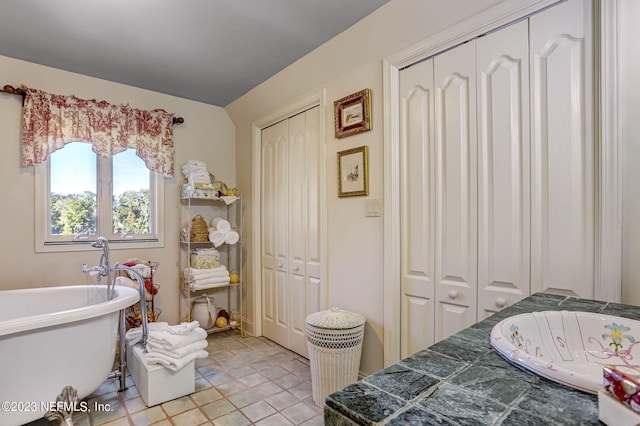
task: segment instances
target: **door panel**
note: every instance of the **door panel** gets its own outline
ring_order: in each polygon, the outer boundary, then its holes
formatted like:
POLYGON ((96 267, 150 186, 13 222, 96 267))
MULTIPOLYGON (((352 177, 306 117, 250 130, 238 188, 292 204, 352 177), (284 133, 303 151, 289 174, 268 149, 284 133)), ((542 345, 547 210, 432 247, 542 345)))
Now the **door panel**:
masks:
POLYGON ((477 171, 475 42, 471 41, 434 58, 435 111, 436 179, 436 230, 435 275, 436 297, 436 341, 449 337, 452 333, 476 323, 477 289, 477 171), (448 313, 455 311, 458 317, 453 324, 448 313))
POLYGON ((586 2, 581 0, 570 0, 530 18, 530 43, 532 119, 532 198, 531 229, 532 245, 531 260, 532 264, 531 285, 533 292, 543 291, 589 298, 593 297, 595 256, 594 247, 595 234, 594 221, 594 178, 592 126, 591 70, 591 44, 586 23, 591 21, 586 2))
POLYGON ((401 117, 400 137, 401 153, 401 295, 401 357, 404 358, 434 343, 432 330, 434 321, 434 234, 435 230, 434 181, 435 172, 432 166, 434 154, 433 133, 433 60, 427 60, 402 71, 400 75, 401 117))
POLYGON ((478 286, 479 321, 503 308, 514 303, 530 294, 530 207, 529 100, 528 21, 522 21, 501 30, 478 39, 476 44, 478 88, 478 286))
POLYGON ((279 193, 279 188, 283 185, 283 181, 286 177, 279 170, 283 155, 286 155, 286 149, 288 134, 288 126, 286 122, 281 122, 262 131, 261 168, 261 178, 262 182, 261 193, 261 222, 262 280, 262 314, 263 335, 280 344, 286 344, 288 337, 288 321, 286 309, 287 303, 286 281, 287 277, 285 265, 283 261, 283 249, 279 245, 282 239, 277 237, 284 222, 279 218, 278 203, 283 202, 283 195, 279 193))
POLYGON ((288 164, 289 178, 288 186, 289 196, 288 210, 289 214, 289 225, 287 235, 290 249, 289 254, 289 280, 290 302, 288 307, 290 320, 288 348, 300 353, 304 353, 306 348, 306 327, 305 322, 306 314, 305 270, 306 261, 307 197, 306 190, 307 186, 306 177, 306 113, 301 113, 289 119, 289 144, 288 148, 289 160, 288 164))
MULTIPOLYGON (((306 275, 306 315, 321 311, 322 266, 322 251, 320 234, 321 228, 320 218, 321 213, 320 172, 321 147, 320 138, 320 107, 315 107, 305 112, 306 150, 306 201, 307 205, 306 214, 306 263, 305 267, 306 275)), ((308 357, 307 347, 305 343, 304 351, 299 353, 308 357)))

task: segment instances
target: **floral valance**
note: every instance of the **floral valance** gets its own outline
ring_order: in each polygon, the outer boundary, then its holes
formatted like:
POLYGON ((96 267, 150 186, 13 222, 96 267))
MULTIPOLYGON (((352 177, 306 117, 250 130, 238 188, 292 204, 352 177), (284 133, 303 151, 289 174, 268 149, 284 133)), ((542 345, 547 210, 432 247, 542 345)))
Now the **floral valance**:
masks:
POLYGON ((173 115, 163 110, 146 111, 133 108, 128 105, 113 105, 103 101, 85 100, 72 96, 55 95, 31 88, 21 87, 26 92, 23 113, 23 165, 30 166, 44 162, 50 153, 62 148, 68 143, 78 141, 91 143, 94 151, 104 159, 130 148, 135 148, 138 156, 144 161, 148 169, 169 176, 174 176, 174 149, 172 135, 173 115))

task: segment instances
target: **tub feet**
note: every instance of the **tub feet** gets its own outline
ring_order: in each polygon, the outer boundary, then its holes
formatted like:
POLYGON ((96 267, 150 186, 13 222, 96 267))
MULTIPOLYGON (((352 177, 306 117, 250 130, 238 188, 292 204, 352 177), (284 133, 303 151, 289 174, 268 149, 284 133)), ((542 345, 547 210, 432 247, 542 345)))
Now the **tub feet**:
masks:
POLYGON ((77 395, 77 390, 71 386, 66 386, 56 398, 56 403, 55 407, 52 407, 52 410, 47 412, 44 417, 51 422, 58 422, 59 425, 69 426, 73 426, 74 424, 72 417, 74 412, 74 409, 79 406, 80 401, 77 395))

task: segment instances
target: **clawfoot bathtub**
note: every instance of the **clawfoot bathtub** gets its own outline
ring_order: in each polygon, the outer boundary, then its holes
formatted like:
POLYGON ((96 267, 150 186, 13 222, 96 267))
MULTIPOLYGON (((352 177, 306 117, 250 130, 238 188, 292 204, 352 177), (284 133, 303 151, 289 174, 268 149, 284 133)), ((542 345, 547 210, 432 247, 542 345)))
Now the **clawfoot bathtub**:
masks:
MULTIPOLYGON (((20 425, 42 417, 51 407, 55 408, 56 396, 68 385, 75 387, 79 398, 84 398, 96 390, 107 378, 113 368, 118 331, 119 311, 139 301, 139 292, 133 289, 119 286, 115 288, 115 298, 107 300, 106 286, 78 285, 58 287, 0 291, 0 426, 20 425)), ((81 403, 80 409, 93 409, 81 403)))

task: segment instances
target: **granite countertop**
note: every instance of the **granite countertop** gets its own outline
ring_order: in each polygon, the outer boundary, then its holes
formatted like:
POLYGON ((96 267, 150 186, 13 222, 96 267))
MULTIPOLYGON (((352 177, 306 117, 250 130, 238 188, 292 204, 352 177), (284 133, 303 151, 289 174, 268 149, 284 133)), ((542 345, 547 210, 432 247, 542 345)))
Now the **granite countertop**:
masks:
POLYGON ((476 324, 420 352, 328 396, 325 402, 325 425, 370 425, 377 424, 400 425, 541 425, 545 424, 564 425, 603 425, 598 419, 597 396, 572 389, 527 372, 509 363, 493 350, 488 340, 493 325, 510 316, 537 311, 558 310, 595 312, 640 320, 640 307, 540 293, 536 293, 476 324))

